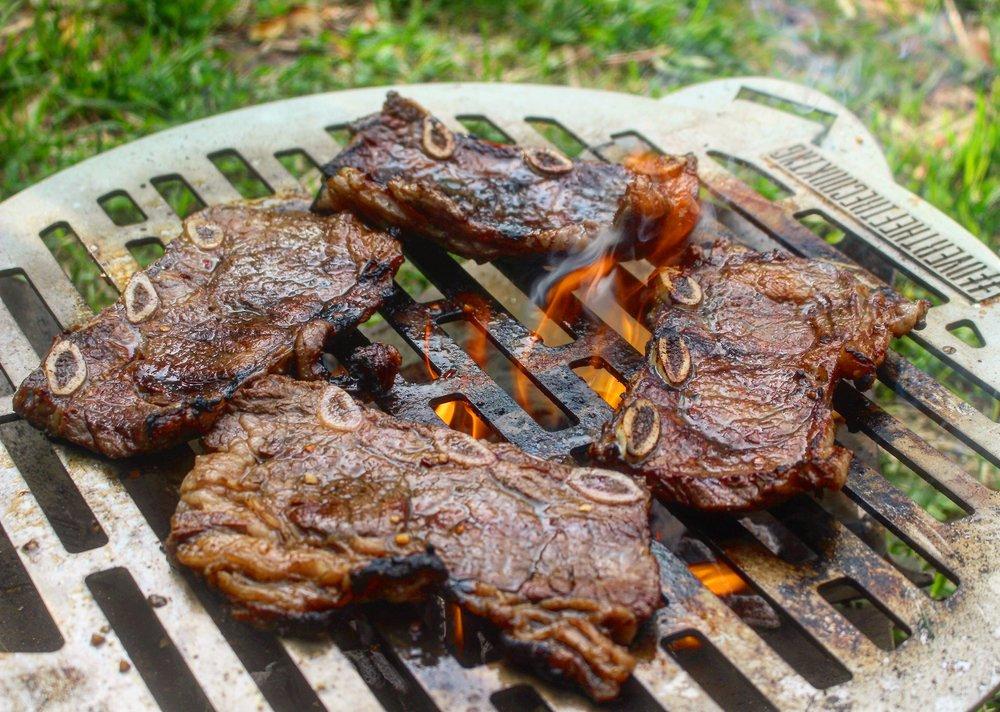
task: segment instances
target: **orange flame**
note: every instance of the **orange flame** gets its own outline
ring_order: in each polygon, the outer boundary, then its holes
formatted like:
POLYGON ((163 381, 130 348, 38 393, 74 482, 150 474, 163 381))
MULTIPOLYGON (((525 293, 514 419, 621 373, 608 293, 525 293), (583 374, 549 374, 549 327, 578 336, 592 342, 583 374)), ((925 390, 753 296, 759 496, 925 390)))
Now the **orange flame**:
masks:
POLYGON ((491 430, 485 421, 464 401, 460 399, 455 399, 438 404, 434 409, 437 416, 450 427, 478 439, 483 439, 489 437, 491 430))
POLYGON ((746 589, 746 585, 742 578, 730 567, 722 561, 691 564, 688 567, 692 574, 702 582, 704 586, 718 596, 725 596, 741 592, 746 589))
MULTIPOLYGON (((593 263, 570 272, 552 286, 546 298, 545 315, 534 334, 539 337, 546 336, 545 330, 556 317, 570 318, 578 308, 576 298, 638 351, 644 351, 651 334, 621 305, 635 302, 638 295, 646 286, 636 279, 636 286, 630 290, 623 279, 619 279, 615 273, 619 263, 614 254, 605 254, 593 263)), ((613 386, 606 380, 599 382, 587 382, 599 393, 603 393, 613 386)), ((608 375, 602 368, 602 379, 606 379, 608 375)))
MULTIPOLYGON (((633 262, 622 264, 622 255, 617 253, 616 234, 606 233, 592 245, 596 258, 584 265, 571 261, 562 267, 576 266, 557 278, 544 295, 544 306, 533 329, 527 325, 535 342, 550 343, 565 335, 562 324, 571 325, 583 307, 587 309, 638 351, 644 352, 651 333, 639 321, 660 285, 657 272, 673 255, 678 242, 684 238, 690 225, 680 231, 674 220, 669 220, 670 226, 664 232, 645 263, 633 262)), ((520 406, 538 420, 549 415, 548 400, 529 375, 513 363, 510 371, 511 395, 520 406)), ((592 363, 574 366, 574 370, 609 405, 617 407, 626 387, 612 372, 601 367, 596 352, 592 363)), ((458 399, 437 405, 435 410, 440 418, 453 427, 478 437, 484 437, 490 429, 468 405, 458 399)), ((489 323, 489 308, 481 302, 464 306, 475 327, 464 347, 471 358, 485 371, 490 357, 486 331, 480 325, 489 323)), ((639 152, 625 159, 625 165, 638 174, 660 178, 679 176, 684 167, 683 161, 667 160, 655 153, 639 152)), ((428 323, 425 332, 425 346, 430 346, 432 325, 428 323)), ((425 355, 428 371, 435 378, 429 358, 425 355)), ((697 204, 688 218, 697 219, 697 204)), ((512 354, 515 361, 521 361, 521 354, 512 354)), ((583 260, 592 257, 585 250, 583 260)), ((545 282, 535 287, 545 289, 545 282)))
POLYGON ((575 373, 579 376, 610 406, 614 408, 618 406, 621 397, 626 390, 626 386, 608 370, 595 363, 591 363, 574 368, 575 373))
POLYGON ((425 323, 423 343, 423 350, 425 367, 431 380, 437 379, 437 375, 431 364, 430 357, 430 342, 432 330, 432 321, 428 318, 425 323))
POLYGON ((464 648, 464 632, 463 613, 460 607, 454 603, 449 604, 452 615, 453 628, 452 626, 453 640, 456 648, 460 650, 464 648))
POLYGON ((696 636, 692 635, 685 635, 669 642, 670 649, 674 651, 697 649, 701 647, 700 639, 696 636))

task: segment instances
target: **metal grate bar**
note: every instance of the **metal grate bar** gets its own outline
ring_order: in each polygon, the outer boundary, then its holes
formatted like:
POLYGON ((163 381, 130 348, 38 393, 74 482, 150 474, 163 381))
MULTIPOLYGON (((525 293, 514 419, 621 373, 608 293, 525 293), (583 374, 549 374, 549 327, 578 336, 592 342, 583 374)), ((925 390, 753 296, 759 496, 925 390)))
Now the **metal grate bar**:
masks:
POLYGON ((654 544, 654 552, 660 565, 662 586, 669 605, 658 613, 657 622, 661 638, 695 629, 707 636, 733 664, 751 681, 765 681, 777 677, 785 681, 789 690, 803 705, 815 690, 761 639, 742 619, 691 575, 685 564, 659 544, 654 544), (726 634, 721 636, 714 634, 719 630, 725 630, 726 634))
POLYGON ((843 384, 837 389, 838 410, 889 452, 924 478, 937 486, 952 499, 969 511, 974 509, 975 504, 991 497, 990 490, 966 473, 944 454, 933 448, 894 417, 850 386, 843 384))
MULTIPOLYGON (((929 599, 922 591, 874 551, 854 533, 838 521, 820 506, 810 501, 801 501, 782 508, 796 510, 792 515, 796 518, 795 532, 825 560, 837 562, 837 570, 828 568, 819 575, 823 576, 840 575, 851 579, 876 598, 912 629, 928 614, 929 599)), ((781 518, 788 524, 788 516, 781 518)))
POLYGON ((942 524, 929 515, 914 501, 892 485, 881 475, 855 458, 852 462, 849 477, 844 490, 855 502, 937 567, 945 571, 949 570, 949 562, 955 560, 955 552, 949 541, 949 527, 942 524))
POLYGON ((993 422, 979 411, 952 394, 949 390, 900 356, 891 351, 879 372, 879 378, 887 385, 996 466, 1000 467, 1000 424, 993 422))
POLYGON ((795 619, 813 638, 852 672, 862 670, 881 655, 880 651, 816 592, 816 585, 843 577, 835 563, 819 561, 790 564, 772 556, 760 543, 742 540, 726 541, 725 557, 759 586, 762 591, 795 619))

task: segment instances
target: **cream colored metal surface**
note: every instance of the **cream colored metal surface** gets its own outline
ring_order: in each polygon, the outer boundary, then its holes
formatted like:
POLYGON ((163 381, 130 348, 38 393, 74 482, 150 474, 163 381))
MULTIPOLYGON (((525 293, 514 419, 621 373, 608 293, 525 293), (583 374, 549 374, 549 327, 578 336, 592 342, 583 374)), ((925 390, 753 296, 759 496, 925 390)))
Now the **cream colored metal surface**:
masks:
MULTIPOLYGON (((757 547, 727 553, 761 588, 850 670, 852 679, 824 690, 815 689, 788 666, 745 624, 664 551, 664 587, 669 603, 659 616, 659 637, 690 629, 701 631, 777 708, 790 709, 972 708, 1000 682, 1000 497, 960 471, 898 423, 873 414, 861 426, 867 434, 900 449, 926 478, 950 489, 973 511, 956 523, 940 524, 870 471, 856 467, 848 489, 888 526, 957 576, 961 586, 945 603, 931 600, 842 527, 833 534, 834 547, 819 561, 793 568, 757 547), (872 588, 914 634, 891 653, 875 648, 815 593, 819 584, 845 575, 872 588)), ((946 301, 932 310, 918 340, 940 359, 994 395, 1000 390, 1000 297, 1000 260, 953 221, 894 184, 872 136, 841 106, 814 91, 777 81, 753 78, 727 80, 690 87, 660 100, 558 87, 448 84, 400 88, 458 129, 457 116, 483 115, 519 142, 543 145, 526 117, 551 117, 597 152, 616 135, 632 131, 666 152, 696 152, 708 187, 730 180, 708 151, 740 159, 773 176, 793 193, 778 206, 785 217, 820 210, 946 301), (890 205, 881 224, 863 215, 836 191, 851 179, 870 192, 864 205, 890 205), (774 96, 828 113, 828 127, 749 99, 774 96), (973 323, 986 343, 981 349, 968 346, 946 328, 959 321, 973 323), (936 253, 902 246, 887 228, 916 238, 932 235, 936 253), (972 272, 962 269, 945 272, 956 258, 972 272), (830 175, 834 188, 819 184, 830 175)), ((117 567, 127 568, 143 595, 163 595, 170 603, 152 609, 213 707, 227 710, 265 708, 257 672, 251 676, 184 579, 170 568, 156 535, 110 466, 58 444, 53 448, 109 539, 105 545, 79 553, 67 553, 14 462, 0 450, 0 522, 66 642, 60 650, 47 653, 0 653, 0 696, 13 708, 147 708, 156 704, 140 675, 117 668, 128 655, 113 632, 96 648, 90 637, 107 623, 83 582, 86 575, 117 567)), ((54 224, 67 223, 120 291, 137 266, 126 245, 137 238, 157 237, 166 242, 179 232, 180 221, 150 182, 156 176, 181 175, 207 205, 239 196, 206 156, 229 148, 240 153, 275 191, 297 185, 274 156, 290 149, 303 149, 317 164, 327 161, 339 148, 326 129, 379 109, 385 87, 311 96, 236 111, 171 129, 94 157, 0 203, 0 274, 22 271, 63 328, 90 313, 38 235, 54 224), (119 189, 128 193, 147 217, 138 224, 118 228, 98 205, 97 199, 119 189)), ((468 670, 448 659, 431 664, 400 654, 412 675, 441 709, 488 708, 491 694, 518 684, 532 684, 554 709, 588 708, 584 699, 496 663, 468 670)), ((380 707, 364 678, 334 643, 283 641, 291 659, 328 709, 364 710, 380 707)), ((922 409, 994 463, 1000 462, 1000 427, 903 362, 890 379, 922 409)), ((659 645, 654 658, 640 663, 635 678, 668 709, 709 709, 715 704, 659 645)), ((37 357, 5 306, 0 305, 0 366, 15 385, 37 365, 37 357)), ((755 223, 775 240, 783 237, 769 214, 755 223)), ((9 396, 0 401, 0 421, 12 419, 9 396)))

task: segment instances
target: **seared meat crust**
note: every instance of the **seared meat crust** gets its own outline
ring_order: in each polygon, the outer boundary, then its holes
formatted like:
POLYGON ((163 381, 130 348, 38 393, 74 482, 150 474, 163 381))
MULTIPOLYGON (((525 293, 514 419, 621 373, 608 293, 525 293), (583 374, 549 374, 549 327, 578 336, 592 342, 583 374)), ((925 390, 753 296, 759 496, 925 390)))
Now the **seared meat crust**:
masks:
POLYGON ((660 498, 705 510, 744 510, 769 506, 800 492, 843 486, 851 454, 836 444, 831 399, 839 378, 869 380, 884 359, 890 338, 907 333, 924 318, 929 303, 908 301, 892 290, 870 283, 867 277, 842 264, 751 251, 726 241, 691 248, 691 265, 683 271, 664 272, 665 302, 647 318, 653 335, 647 348, 647 365, 630 384, 619 407, 591 451, 604 462, 626 462, 633 470, 646 475, 660 498))
POLYGON ((495 143, 463 134, 454 134, 418 104, 390 91, 381 113, 362 118, 352 126, 354 135, 350 144, 323 169, 326 182, 313 208, 321 212, 350 209, 381 225, 430 238, 451 251, 483 261, 506 255, 576 251, 582 248, 603 230, 618 229, 623 232, 622 250, 647 255, 654 251, 668 251, 686 236, 699 217, 698 182, 694 157, 678 158, 650 155, 631 162, 631 168, 593 161, 574 161, 554 152, 495 143))
POLYGON ((648 492, 624 474, 541 461, 510 445, 482 443, 455 431, 403 422, 358 404, 336 386, 269 375, 242 389, 204 443, 217 451, 201 457, 184 481, 169 543, 179 561, 202 573, 252 619, 306 620, 349 603, 372 599, 409 602, 440 586, 466 609, 497 624, 510 645, 545 663, 552 673, 577 682, 598 700, 613 697, 635 664, 624 645, 659 603, 658 570, 649 548, 648 492))
POLYGON ((122 298, 80 327, 57 338, 45 362, 24 381, 14 396, 14 409, 36 427, 110 457, 124 457, 167 447, 207 431, 218 417, 223 404, 241 385, 262 374, 282 369, 290 362, 298 331, 314 319, 329 322, 328 331, 338 332, 368 318, 390 292, 393 274, 402 260, 399 244, 387 234, 370 229, 347 213, 324 218, 310 213, 302 198, 275 199, 210 207, 185 219, 183 234, 169 244, 164 255, 145 270, 134 275, 122 298))

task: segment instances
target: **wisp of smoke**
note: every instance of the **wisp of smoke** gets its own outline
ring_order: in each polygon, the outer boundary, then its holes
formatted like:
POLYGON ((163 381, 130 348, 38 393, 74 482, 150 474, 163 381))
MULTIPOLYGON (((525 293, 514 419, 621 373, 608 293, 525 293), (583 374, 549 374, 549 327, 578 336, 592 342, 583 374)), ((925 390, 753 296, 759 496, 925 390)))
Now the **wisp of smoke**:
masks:
POLYGON ((621 230, 617 227, 613 226, 601 230, 593 240, 588 243, 586 247, 578 252, 570 254, 554 265, 554 268, 534 284, 530 296, 535 303, 544 306, 549 303, 549 293, 551 289, 568 275, 587 267, 612 254, 624 237, 621 230))

